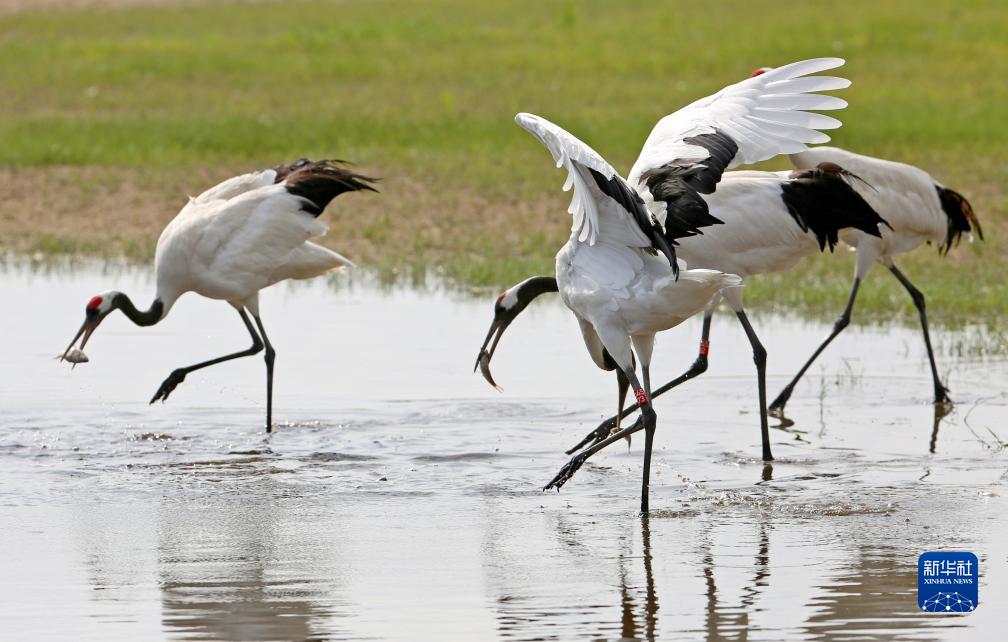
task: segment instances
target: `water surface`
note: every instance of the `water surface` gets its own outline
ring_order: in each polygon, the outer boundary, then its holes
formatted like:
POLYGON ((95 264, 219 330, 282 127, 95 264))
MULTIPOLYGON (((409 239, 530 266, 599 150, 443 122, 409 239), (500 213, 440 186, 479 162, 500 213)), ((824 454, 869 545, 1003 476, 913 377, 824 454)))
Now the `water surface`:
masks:
MULTIPOLYGON (((0 276, 5 303, 0 325, 4 352, 0 436, 0 638, 127 640, 151 638, 237 640, 310 639, 710 639, 997 639, 1008 623, 1008 538, 1004 417, 1008 360, 947 349, 939 357, 957 406, 936 424, 922 339, 914 328, 851 328, 837 339, 800 385, 787 408, 795 426, 772 432, 776 463, 760 463, 753 369, 747 343, 730 313, 714 319, 710 371, 660 400, 650 519, 637 516, 642 443, 615 446, 595 458, 559 493, 538 490, 568 458, 562 453, 615 406, 614 378, 591 365, 574 322, 556 299, 536 302, 505 336, 493 365, 501 394, 470 371, 490 318, 492 297, 472 298, 440 289, 385 289, 343 280, 276 287, 263 293, 263 317, 278 352, 274 435, 264 434, 264 368, 257 356, 191 374, 164 405, 145 403, 171 369, 248 346, 238 315, 226 305, 187 295, 161 325, 144 329, 110 316, 87 347, 92 361, 73 370, 52 360, 77 329, 89 296, 114 286, 146 304, 153 288, 148 272, 93 267, 40 273, 9 266, 0 276), (932 549, 972 550, 981 558, 981 607, 965 617, 927 617, 916 608, 916 556, 932 549)), ((779 390, 830 325, 762 315, 755 325, 768 349, 771 394, 779 390)), ((653 379, 669 379, 692 363, 700 330, 696 320, 658 338, 653 379)), ((961 336, 937 331, 940 346, 958 346, 961 336)))

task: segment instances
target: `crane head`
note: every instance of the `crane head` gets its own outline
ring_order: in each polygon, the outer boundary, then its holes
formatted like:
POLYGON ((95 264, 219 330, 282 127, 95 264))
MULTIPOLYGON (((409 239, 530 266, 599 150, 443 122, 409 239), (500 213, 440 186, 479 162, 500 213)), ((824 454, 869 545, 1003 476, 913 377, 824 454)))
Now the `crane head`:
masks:
POLYGON ((489 363, 504 332, 510 324, 527 306, 533 299, 546 292, 557 291, 557 283, 555 277, 536 276, 528 279, 507 289, 498 296, 494 306, 494 317, 489 330, 479 352, 474 368, 474 372, 478 369, 491 386, 500 389, 494 380, 489 368, 489 363))
POLYGON ((761 67, 751 72, 749 78, 755 77, 772 70, 772 67, 761 67))
POLYGON ((110 291, 95 296, 90 299, 85 308, 85 317, 83 323, 64 352, 58 357, 62 361, 69 361, 75 365, 88 360, 83 350, 90 337, 101 322, 115 307, 115 302, 120 293, 115 291, 110 291), (74 347, 79 338, 81 340, 80 347, 74 347))
POLYGON ((494 317, 485 339, 479 351, 474 370, 478 369, 489 384, 495 388, 500 389, 494 380, 489 368, 489 363, 504 332, 517 315, 525 306, 519 304, 516 294, 511 291, 516 288, 512 288, 501 293, 496 300, 494 308, 494 317))

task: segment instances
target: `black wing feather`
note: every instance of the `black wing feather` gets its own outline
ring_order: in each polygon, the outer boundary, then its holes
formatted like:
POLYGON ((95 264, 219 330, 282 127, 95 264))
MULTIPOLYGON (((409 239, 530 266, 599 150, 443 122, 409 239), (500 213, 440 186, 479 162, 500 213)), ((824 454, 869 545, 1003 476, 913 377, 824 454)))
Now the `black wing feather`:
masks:
POLYGON ((617 174, 608 180, 602 173, 582 165, 590 172, 600 190, 615 201, 633 216, 640 229, 651 242, 653 248, 666 256, 676 278, 678 277, 678 265, 673 247, 674 241, 670 243, 665 237, 660 224, 648 210, 640 196, 625 183, 617 174))
POLYGON ((811 231, 816 237, 822 252, 827 245, 832 252, 838 241, 838 233, 845 228, 855 228, 876 237, 880 236, 879 225, 889 225, 845 179, 843 174, 817 168, 793 173, 789 179, 782 184, 782 199, 790 214, 804 232, 811 231))
POLYGON ((701 162, 690 163, 672 162, 644 172, 641 177, 645 182, 654 200, 666 202, 665 235, 670 241, 703 233, 700 228, 723 223, 710 214, 708 205, 701 195, 713 193, 725 170, 737 152, 738 146, 733 139, 716 129, 713 133, 684 138, 684 142, 705 148, 709 153, 709 157, 701 162))
POLYGON ((307 158, 301 158, 290 163, 277 165, 272 168, 276 173, 274 183, 282 182, 288 175, 309 165, 314 162, 307 158))
POLYGON ((377 191, 370 184, 378 179, 352 172, 341 165, 342 161, 333 160, 311 161, 307 159, 301 159, 287 165, 281 165, 274 168, 277 172, 276 183, 283 182, 288 192, 306 199, 302 206, 302 210, 317 217, 333 199, 344 192, 362 190, 377 191))

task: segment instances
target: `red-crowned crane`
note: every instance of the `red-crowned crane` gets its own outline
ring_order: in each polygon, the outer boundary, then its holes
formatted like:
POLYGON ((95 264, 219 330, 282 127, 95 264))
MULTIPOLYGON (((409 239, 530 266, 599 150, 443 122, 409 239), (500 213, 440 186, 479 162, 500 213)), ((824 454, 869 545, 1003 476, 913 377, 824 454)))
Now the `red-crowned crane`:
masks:
POLYGON ((212 365, 261 352, 264 348, 267 378, 266 431, 272 431, 272 394, 275 351, 267 336, 259 314, 259 290, 287 279, 307 279, 353 263, 339 254, 309 241, 326 233, 327 227, 316 219, 333 198, 347 191, 374 190, 369 184, 374 179, 349 171, 337 161, 300 161, 234 177, 192 198, 163 231, 157 243, 155 264, 157 290, 150 308, 141 312, 125 293, 112 290, 92 297, 86 306, 84 322, 63 355, 67 360, 80 361, 83 348, 101 321, 117 309, 138 326, 151 326, 162 320, 182 294, 192 291, 209 298, 226 301, 236 309, 253 343, 248 349, 174 370, 158 388, 150 402, 164 401, 189 373, 212 365), (79 338, 80 348, 73 348, 79 338), (254 319, 258 334, 249 317, 254 319))
POLYGON ((912 165, 867 156, 832 147, 819 147, 790 155, 792 163, 800 170, 826 163, 836 163, 860 177, 865 183, 853 186, 888 223, 879 236, 869 236, 858 230, 845 230, 840 240, 856 249, 856 265, 853 283, 846 306, 829 334, 793 378, 770 405, 770 413, 783 417, 784 408, 798 381, 828 344, 848 325, 859 286, 876 262, 885 266, 906 289, 918 311, 933 380, 935 405, 945 406, 951 403, 947 388, 940 380, 929 335, 924 296, 896 266, 894 257, 912 250, 925 243, 934 243, 942 256, 959 242, 962 235, 975 231, 982 240, 982 230, 970 204, 961 194, 940 184, 925 171, 912 165))
POLYGON ((634 425, 576 454, 544 488, 561 487, 591 455, 626 435, 646 430, 641 510, 647 512, 650 462, 657 418, 651 402, 649 369, 655 333, 675 326, 706 307, 715 293, 742 283, 740 277, 713 270, 688 270, 679 264, 671 244, 675 238, 697 233, 700 227, 715 223, 699 194, 712 192, 726 167, 755 162, 780 154, 804 151, 806 142, 821 142, 823 135, 815 130, 840 126, 836 119, 800 110, 820 108, 825 98, 808 92, 845 87, 849 83, 843 79, 807 76, 844 64, 836 58, 797 62, 735 84, 663 118, 650 135, 627 183, 592 149, 561 128, 535 115, 519 114, 515 120, 549 149, 558 166, 568 170, 567 188, 575 188, 570 210, 574 217, 571 237, 556 256, 556 280, 561 299, 575 315, 594 363, 604 368, 606 351, 633 389, 642 413, 634 425), (641 365, 644 385, 637 381, 633 353, 641 365))
MULTIPOLYGON (((838 166, 828 163, 814 169, 790 172, 731 171, 724 173, 715 193, 703 196, 711 215, 722 223, 703 228, 703 233, 677 238, 676 254, 690 266, 733 273, 743 277, 791 269, 803 257, 834 249, 843 230, 856 229, 873 236, 879 236, 879 227, 886 223, 848 183, 859 180, 838 166)), ((496 301, 491 332, 497 332, 497 338, 487 351, 485 343, 477 363, 487 381, 496 386, 489 369, 489 363, 504 330, 532 300, 544 293, 558 291, 553 277, 533 277, 507 289, 496 301)), ((772 461, 766 418, 765 352, 745 314, 739 289, 729 289, 722 294, 736 313, 751 344, 757 369, 763 460, 772 461)), ((720 293, 715 295, 705 309, 699 355, 685 373, 653 391, 653 398, 706 371, 708 365, 709 337, 712 314, 723 297, 720 293)), ((589 443, 596 443, 619 431, 621 419, 638 408, 634 405, 604 421, 567 453, 573 453, 589 443)))

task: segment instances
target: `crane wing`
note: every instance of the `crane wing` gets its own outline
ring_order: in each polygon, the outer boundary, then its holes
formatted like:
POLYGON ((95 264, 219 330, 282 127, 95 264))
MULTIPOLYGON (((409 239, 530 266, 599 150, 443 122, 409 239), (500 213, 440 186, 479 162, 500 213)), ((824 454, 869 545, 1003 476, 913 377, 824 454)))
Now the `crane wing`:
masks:
POLYGON ((210 188, 191 200, 192 204, 204 205, 215 200, 228 200, 250 191, 276 183, 285 182, 292 187, 291 192, 298 193, 314 203, 317 210, 310 213, 317 215, 324 209, 329 200, 342 192, 363 189, 376 191, 366 183, 376 180, 356 173, 343 167, 344 161, 336 160, 325 160, 315 161, 305 158, 290 163, 278 165, 272 168, 248 173, 230 178, 210 188))
POLYGON ((328 228, 305 208, 305 198, 289 192, 282 182, 246 192, 226 201, 215 199, 201 217, 188 220, 194 245, 191 254, 202 264, 195 266, 208 282, 219 283, 222 290, 249 295, 280 280, 291 278, 307 278, 344 265, 352 265, 349 260, 325 248, 308 242, 311 238, 323 236, 328 228))
POLYGON ((333 198, 346 191, 375 190, 367 183, 373 179, 349 171, 330 161, 301 163, 278 182, 273 182, 282 170, 267 170, 261 173, 271 181, 262 187, 242 192, 229 199, 216 198, 193 208, 199 214, 180 223, 200 230, 196 255, 208 258, 207 274, 213 274, 248 291, 255 291, 283 279, 315 276, 335 267, 353 265, 348 259, 323 247, 307 242, 311 238, 324 235, 328 227, 316 219, 333 198))
POLYGON ((227 200, 249 191, 273 184, 277 175, 275 169, 269 169, 248 173, 230 178, 206 190, 198 196, 190 200, 197 204, 204 204, 214 200, 227 200))
POLYGON ((701 99, 661 119, 649 135, 629 175, 629 183, 636 188, 652 213, 670 229, 667 233, 674 239, 678 228, 686 228, 687 234, 698 233, 697 228, 715 223, 699 194, 712 194, 725 169, 739 165, 758 162, 777 155, 803 152, 807 144, 828 142, 829 137, 820 130, 837 128, 842 124, 836 118, 804 110, 832 110, 847 107, 841 98, 813 93, 847 88, 851 82, 845 78, 809 75, 844 65, 841 58, 819 58, 792 63, 728 86, 715 94, 701 99))
POLYGON ((594 245, 601 240, 618 243, 631 247, 652 247, 666 255, 673 269, 678 269, 674 251, 663 237, 661 228, 645 207, 640 197, 596 151, 562 128, 541 117, 526 113, 518 113, 515 119, 517 124, 531 133, 550 151, 558 167, 567 168, 568 176, 563 188, 565 192, 574 189, 569 212, 573 215, 572 238, 579 242, 594 245))

